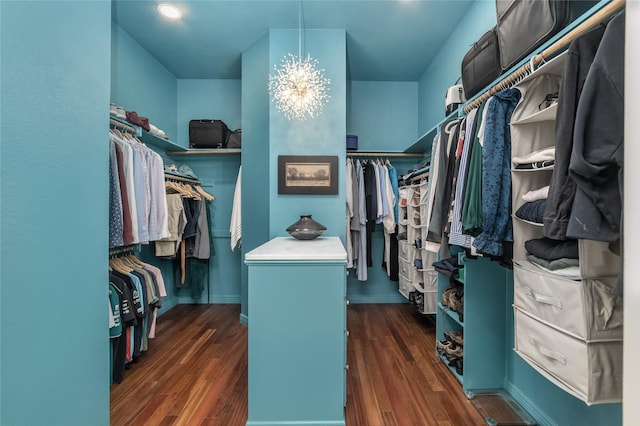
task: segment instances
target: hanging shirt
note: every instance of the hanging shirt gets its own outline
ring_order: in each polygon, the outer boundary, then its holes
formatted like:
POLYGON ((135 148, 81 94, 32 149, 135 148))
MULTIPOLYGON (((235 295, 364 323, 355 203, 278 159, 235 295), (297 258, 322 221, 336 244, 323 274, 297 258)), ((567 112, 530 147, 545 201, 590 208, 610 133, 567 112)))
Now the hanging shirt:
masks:
POLYGON ((449 236, 449 244, 461 246, 467 248, 471 248, 473 237, 462 233, 462 208, 467 180, 467 170, 472 146, 474 139, 474 133, 476 122, 475 118, 478 112, 478 108, 475 108, 469 112, 467 119, 467 129, 465 134, 465 138, 457 176, 457 182, 453 207, 451 224, 449 236))
POLYGON ((241 184, 242 166, 240 166, 235 186, 232 210, 230 225, 231 243, 231 248, 232 252, 236 247, 241 247, 242 230, 241 217, 241 184))
POLYGON ((359 281, 367 281, 367 244, 366 240, 367 234, 367 202, 365 188, 365 182, 364 171, 361 162, 357 159, 356 166, 356 172, 358 184, 359 209, 360 227, 360 237, 357 264, 357 277, 359 281))
POLYGON ((110 141, 109 172, 109 247, 121 246, 124 244, 123 235, 123 216, 118 170, 117 157, 114 142, 110 141))
POLYGON ((353 217, 353 202, 352 179, 353 164, 351 159, 349 157, 347 161, 345 179, 345 188, 346 210, 346 228, 345 237, 346 241, 347 263, 346 268, 353 268, 353 245, 351 239, 351 221, 353 217))
POLYGON ((398 202, 399 198, 398 177, 397 171, 392 164, 388 164, 387 167, 389 176, 389 180, 391 184, 392 191, 394 195, 394 206, 393 210, 394 214, 394 221, 397 225, 399 223, 398 214, 398 202))

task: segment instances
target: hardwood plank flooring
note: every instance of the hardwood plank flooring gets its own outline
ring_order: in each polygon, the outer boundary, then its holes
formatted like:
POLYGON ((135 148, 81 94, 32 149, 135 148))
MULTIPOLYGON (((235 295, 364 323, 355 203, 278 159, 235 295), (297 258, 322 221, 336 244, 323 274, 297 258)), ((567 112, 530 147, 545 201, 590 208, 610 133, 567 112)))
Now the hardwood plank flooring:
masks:
MULTIPOLYGON (((193 425, 244 426, 247 416, 247 329, 239 323, 240 305, 179 305, 158 318, 157 338, 150 340, 148 351, 126 371, 123 382, 111 386, 111 425, 193 425)), ((435 354, 435 325, 428 319, 414 312, 408 304, 351 304, 346 312, 349 332, 347 356, 348 361, 346 422, 347 426, 433 426, 469 426, 486 424, 473 405, 464 395, 460 384, 435 354)))

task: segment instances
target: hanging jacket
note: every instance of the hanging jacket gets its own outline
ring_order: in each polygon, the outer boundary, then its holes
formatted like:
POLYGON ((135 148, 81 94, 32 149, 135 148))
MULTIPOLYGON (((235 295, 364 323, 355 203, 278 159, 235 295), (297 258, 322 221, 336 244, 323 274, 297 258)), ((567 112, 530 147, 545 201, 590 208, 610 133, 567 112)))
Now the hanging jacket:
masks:
POLYGON ((577 188, 567 232, 568 237, 583 238, 604 241, 614 241, 619 238, 622 211, 623 187, 622 173, 624 132, 624 59, 625 29, 624 24, 625 14, 623 12, 610 21, 606 29, 592 65, 589 71, 577 109, 573 151, 569 167, 569 174, 575 180, 577 188))
POLYGON ((494 94, 494 99, 487 107, 483 149, 482 154, 482 183, 483 231, 475 240, 473 244, 480 252, 490 255, 503 256, 503 241, 513 241, 511 215, 511 173, 510 169, 511 159, 511 150, 510 123, 511 116, 521 96, 520 90, 514 89, 508 89, 494 94))
POLYGON ((567 227, 576 189, 575 181, 569 176, 569 164, 573 147, 574 125, 579 100, 588 73, 603 35, 605 27, 601 26, 573 41, 569 47, 559 90, 555 132, 555 159, 554 168, 544 212, 544 235, 549 238, 560 240, 566 239, 567 227))

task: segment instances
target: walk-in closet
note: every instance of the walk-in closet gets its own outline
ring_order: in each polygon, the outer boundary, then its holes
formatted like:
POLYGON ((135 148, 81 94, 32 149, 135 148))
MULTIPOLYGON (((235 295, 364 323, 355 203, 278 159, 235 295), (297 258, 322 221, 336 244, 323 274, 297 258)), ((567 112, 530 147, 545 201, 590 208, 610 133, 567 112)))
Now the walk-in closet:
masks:
MULTIPOLYGON (((90 2, 1 0, 0 17, 0 425, 62 425, 200 424, 233 426, 330 425, 490 425, 599 426, 640 424, 640 369, 633 360, 638 356, 633 261, 640 249, 636 239, 638 195, 634 190, 640 153, 633 143, 633 118, 639 114, 638 52, 631 41, 640 38, 640 2, 619 0, 243 1, 179 1, 173 18, 160 15, 162 1, 99 0, 90 2), (516 61, 507 59, 502 25, 521 7, 565 7, 570 20, 516 61), (465 99, 467 54, 484 50, 488 39, 501 49, 500 72, 485 78, 465 99), (310 105, 280 102, 300 87, 285 78, 300 63, 312 71, 310 105), (224 141, 201 147, 191 123, 224 122, 224 141), (312 219, 312 229, 291 230, 304 220, 312 219)), ((542 24, 532 19, 523 24, 533 34, 542 24)))

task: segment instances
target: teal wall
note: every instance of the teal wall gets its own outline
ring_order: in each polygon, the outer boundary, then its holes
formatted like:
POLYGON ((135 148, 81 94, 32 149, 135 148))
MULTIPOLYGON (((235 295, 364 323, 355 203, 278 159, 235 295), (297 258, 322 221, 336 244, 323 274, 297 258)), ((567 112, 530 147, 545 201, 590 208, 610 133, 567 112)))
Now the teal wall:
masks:
POLYGON ((495 0, 476 0, 454 31, 424 72, 419 81, 419 135, 427 132, 436 124, 445 118, 445 101, 444 96, 447 88, 455 84, 457 79, 461 76, 461 64, 463 57, 480 36, 493 27, 496 23, 495 0))
POLYGON ((0 196, 1 238, 0 243, 1 269, 0 328, 1 425, 109 425, 109 361, 107 300, 108 214, 108 110, 110 87, 111 2, 1 1, 0 6, 1 50, 2 73, 0 77, 1 143, 0 196))
MULTIPOLYGON (((183 164, 189 165, 201 181, 205 190, 217 197, 210 205, 212 246, 216 254, 211 257, 209 264, 209 292, 204 291, 198 303, 241 303, 240 250, 232 251, 230 245, 230 233, 229 229, 234 192, 241 159, 240 154, 228 155, 173 156, 168 161, 179 166, 183 164)), ((178 136, 177 144, 188 147, 188 127, 190 119, 221 119, 232 129, 241 128, 241 80, 223 80, 179 79, 178 84, 177 110, 178 136)), ((179 290, 179 299, 181 303, 193 303, 190 290, 179 290)))
POLYGON ((348 81, 347 110, 347 134, 354 134, 358 136, 358 148, 362 151, 402 151, 412 144, 418 137, 418 82, 356 81, 348 81))
POLYGON ((111 69, 112 76, 111 93, 111 102, 121 106, 130 111, 136 111, 138 115, 148 117, 150 122, 166 132, 172 141, 176 141, 177 129, 176 121, 177 113, 177 81, 174 75, 172 74, 116 24, 112 22, 111 69))
MULTIPOLYGON (((329 101, 317 117, 304 120, 289 120, 271 104, 269 109, 270 119, 270 162, 268 178, 270 182, 270 237, 287 236, 285 229, 300 218, 301 214, 312 214, 315 220, 327 227, 326 236, 340 236, 344 244, 345 224, 345 175, 344 171, 346 156, 345 136, 346 132, 346 35, 344 30, 310 30, 305 33, 305 51, 319 62, 319 67, 325 69, 325 75, 330 81, 329 101), (338 155, 338 185, 339 193, 335 195, 278 195, 278 155, 338 155)), ((297 51, 297 30, 270 30, 270 68, 279 63, 287 53, 297 51)), ((265 179, 264 175, 254 179, 265 179)))
MULTIPOLYGON (((139 115, 148 117, 153 124, 168 133, 171 141, 176 142, 177 130, 176 122, 177 112, 177 81, 175 77, 113 21, 111 21, 111 96, 110 101, 130 111, 136 111, 139 115)), ((166 281, 167 297, 163 298, 163 302, 159 314, 164 313, 179 303, 179 294, 175 287, 173 277, 173 262, 169 260, 162 260, 155 257, 153 244, 141 247, 141 259, 156 265, 161 269, 163 277, 166 281)), ((174 161, 165 155, 164 149, 153 146, 149 146, 163 157, 165 164, 170 164, 174 161)))
MULTIPOLYGON (((269 60, 269 41, 270 35, 266 34, 242 54, 242 127, 243 131, 242 140, 243 147, 242 162, 243 173, 242 208, 242 255, 269 240, 270 181, 266 178, 270 173, 269 166, 270 162, 269 115, 268 76, 271 68, 269 60)), ((247 266, 241 261, 241 321, 246 325, 248 320, 247 301, 247 266)))
POLYGON ((188 147, 188 127, 190 119, 219 119, 224 121, 231 130, 241 128, 241 80, 224 80, 178 79, 177 122, 178 128, 176 141, 180 146, 188 147))

